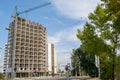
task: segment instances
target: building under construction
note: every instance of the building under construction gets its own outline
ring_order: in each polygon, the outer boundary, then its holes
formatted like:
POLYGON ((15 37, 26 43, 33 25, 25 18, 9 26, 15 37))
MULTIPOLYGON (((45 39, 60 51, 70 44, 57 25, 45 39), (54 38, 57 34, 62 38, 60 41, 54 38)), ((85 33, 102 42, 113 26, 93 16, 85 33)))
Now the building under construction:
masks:
POLYGON ((27 20, 19 17, 17 17, 10 23, 9 28, 6 29, 10 32, 8 32, 8 41, 6 45, 5 56, 4 62, 5 60, 4 67, 5 65, 4 70, 5 74, 6 74, 10 77, 27 77, 46 76, 48 72, 47 67, 47 62, 48 64, 47 57, 48 55, 47 50, 47 32, 45 27, 40 24, 33 22, 27 20))

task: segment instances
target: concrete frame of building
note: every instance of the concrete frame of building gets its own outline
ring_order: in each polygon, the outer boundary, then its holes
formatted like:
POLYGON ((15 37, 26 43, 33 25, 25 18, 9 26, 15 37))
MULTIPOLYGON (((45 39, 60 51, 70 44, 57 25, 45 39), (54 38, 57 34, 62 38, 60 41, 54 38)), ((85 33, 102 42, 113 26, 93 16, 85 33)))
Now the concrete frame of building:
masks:
POLYGON ((28 77, 32 75, 31 73, 35 73, 34 72, 38 74, 38 76, 43 75, 45 75, 44 76, 48 74, 47 63, 48 63, 47 60, 48 55, 47 50, 47 32, 45 27, 40 24, 33 22, 27 20, 19 17, 17 17, 11 22, 8 29, 9 29, 8 36, 8 40, 5 51, 4 68, 4 73, 5 73, 11 77, 28 77))

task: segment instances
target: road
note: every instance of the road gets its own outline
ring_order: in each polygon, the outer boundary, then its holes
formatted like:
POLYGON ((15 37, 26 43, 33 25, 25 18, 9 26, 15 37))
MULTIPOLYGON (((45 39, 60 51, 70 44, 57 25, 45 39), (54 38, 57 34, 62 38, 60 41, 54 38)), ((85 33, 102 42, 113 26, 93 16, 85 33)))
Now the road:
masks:
MULTIPOLYGON (((62 76, 64 77, 52 77, 40 78, 33 78, 29 80, 85 80, 91 78, 88 76, 75 76, 67 78, 68 77, 62 76)), ((22 80, 23 80, 23 79, 22 78, 22 80)))
POLYGON ((66 78, 60 78, 55 80, 76 80, 85 79, 89 79, 91 77, 87 76, 76 76, 68 78, 64 77, 66 78))
POLYGON ((88 76, 75 76, 68 78, 67 79, 64 75, 64 77, 50 77, 38 78, 39 77, 35 78, 28 78, 30 79, 26 78, 22 78, 14 79, 15 80, 86 80, 91 78, 88 76))

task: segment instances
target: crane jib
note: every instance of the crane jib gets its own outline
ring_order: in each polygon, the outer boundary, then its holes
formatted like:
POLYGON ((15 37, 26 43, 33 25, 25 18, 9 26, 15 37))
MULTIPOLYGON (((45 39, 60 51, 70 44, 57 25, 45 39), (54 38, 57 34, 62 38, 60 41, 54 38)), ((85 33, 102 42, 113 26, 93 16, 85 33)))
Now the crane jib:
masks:
POLYGON ((37 10, 36 9, 44 7, 50 5, 52 3, 48 2, 50 3, 47 3, 34 7, 24 11, 20 12, 16 12, 17 14, 16 13, 17 16, 21 14, 29 12, 33 10, 37 10))

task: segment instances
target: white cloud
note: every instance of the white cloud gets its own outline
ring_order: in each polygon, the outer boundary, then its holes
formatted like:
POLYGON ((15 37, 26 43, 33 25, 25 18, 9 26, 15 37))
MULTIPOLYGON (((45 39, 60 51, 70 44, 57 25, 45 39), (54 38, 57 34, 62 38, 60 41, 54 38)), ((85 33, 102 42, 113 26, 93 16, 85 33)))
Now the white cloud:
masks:
POLYGON ((77 26, 70 27, 65 29, 61 31, 56 32, 54 35, 50 36, 48 36, 48 42, 50 42, 54 43, 56 50, 58 58, 57 60, 58 64, 61 63, 62 64, 66 63, 70 61, 70 57, 72 52, 72 49, 78 47, 80 44, 79 38, 78 40, 76 36, 77 32, 77 29, 82 29, 83 25, 82 23, 81 25, 77 26))
POLYGON ((58 59, 58 63, 61 64, 66 64, 70 62, 70 58, 71 58, 70 54, 58 54, 57 59, 58 59))
POLYGON ((51 0, 52 4, 53 4, 60 14, 65 15, 67 17, 74 19, 78 19, 82 17, 87 17, 89 13, 93 11, 97 5, 99 2, 100 4, 100 0, 51 0))
POLYGON ((42 18, 45 19, 47 19, 45 20, 49 19, 46 15, 45 17, 42 18))
POLYGON ((78 28, 82 29, 83 25, 82 23, 81 25, 77 26, 75 26, 68 28, 65 29, 57 32, 55 33, 53 34, 55 35, 49 36, 48 37, 48 41, 56 44, 60 43, 62 41, 69 41, 74 42, 78 41, 77 36, 76 38, 77 30, 78 28))
POLYGON ((49 22, 53 22, 54 23, 55 22, 59 24, 64 25, 64 23, 60 20, 54 17, 49 17, 46 16, 42 18, 49 21, 49 22))
POLYGON ((48 36, 48 42, 51 42, 55 44, 59 43, 61 39, 60 37, 62 36, 62 32, 60 32, 56 33, 54 34, 56 35, 48 36))

